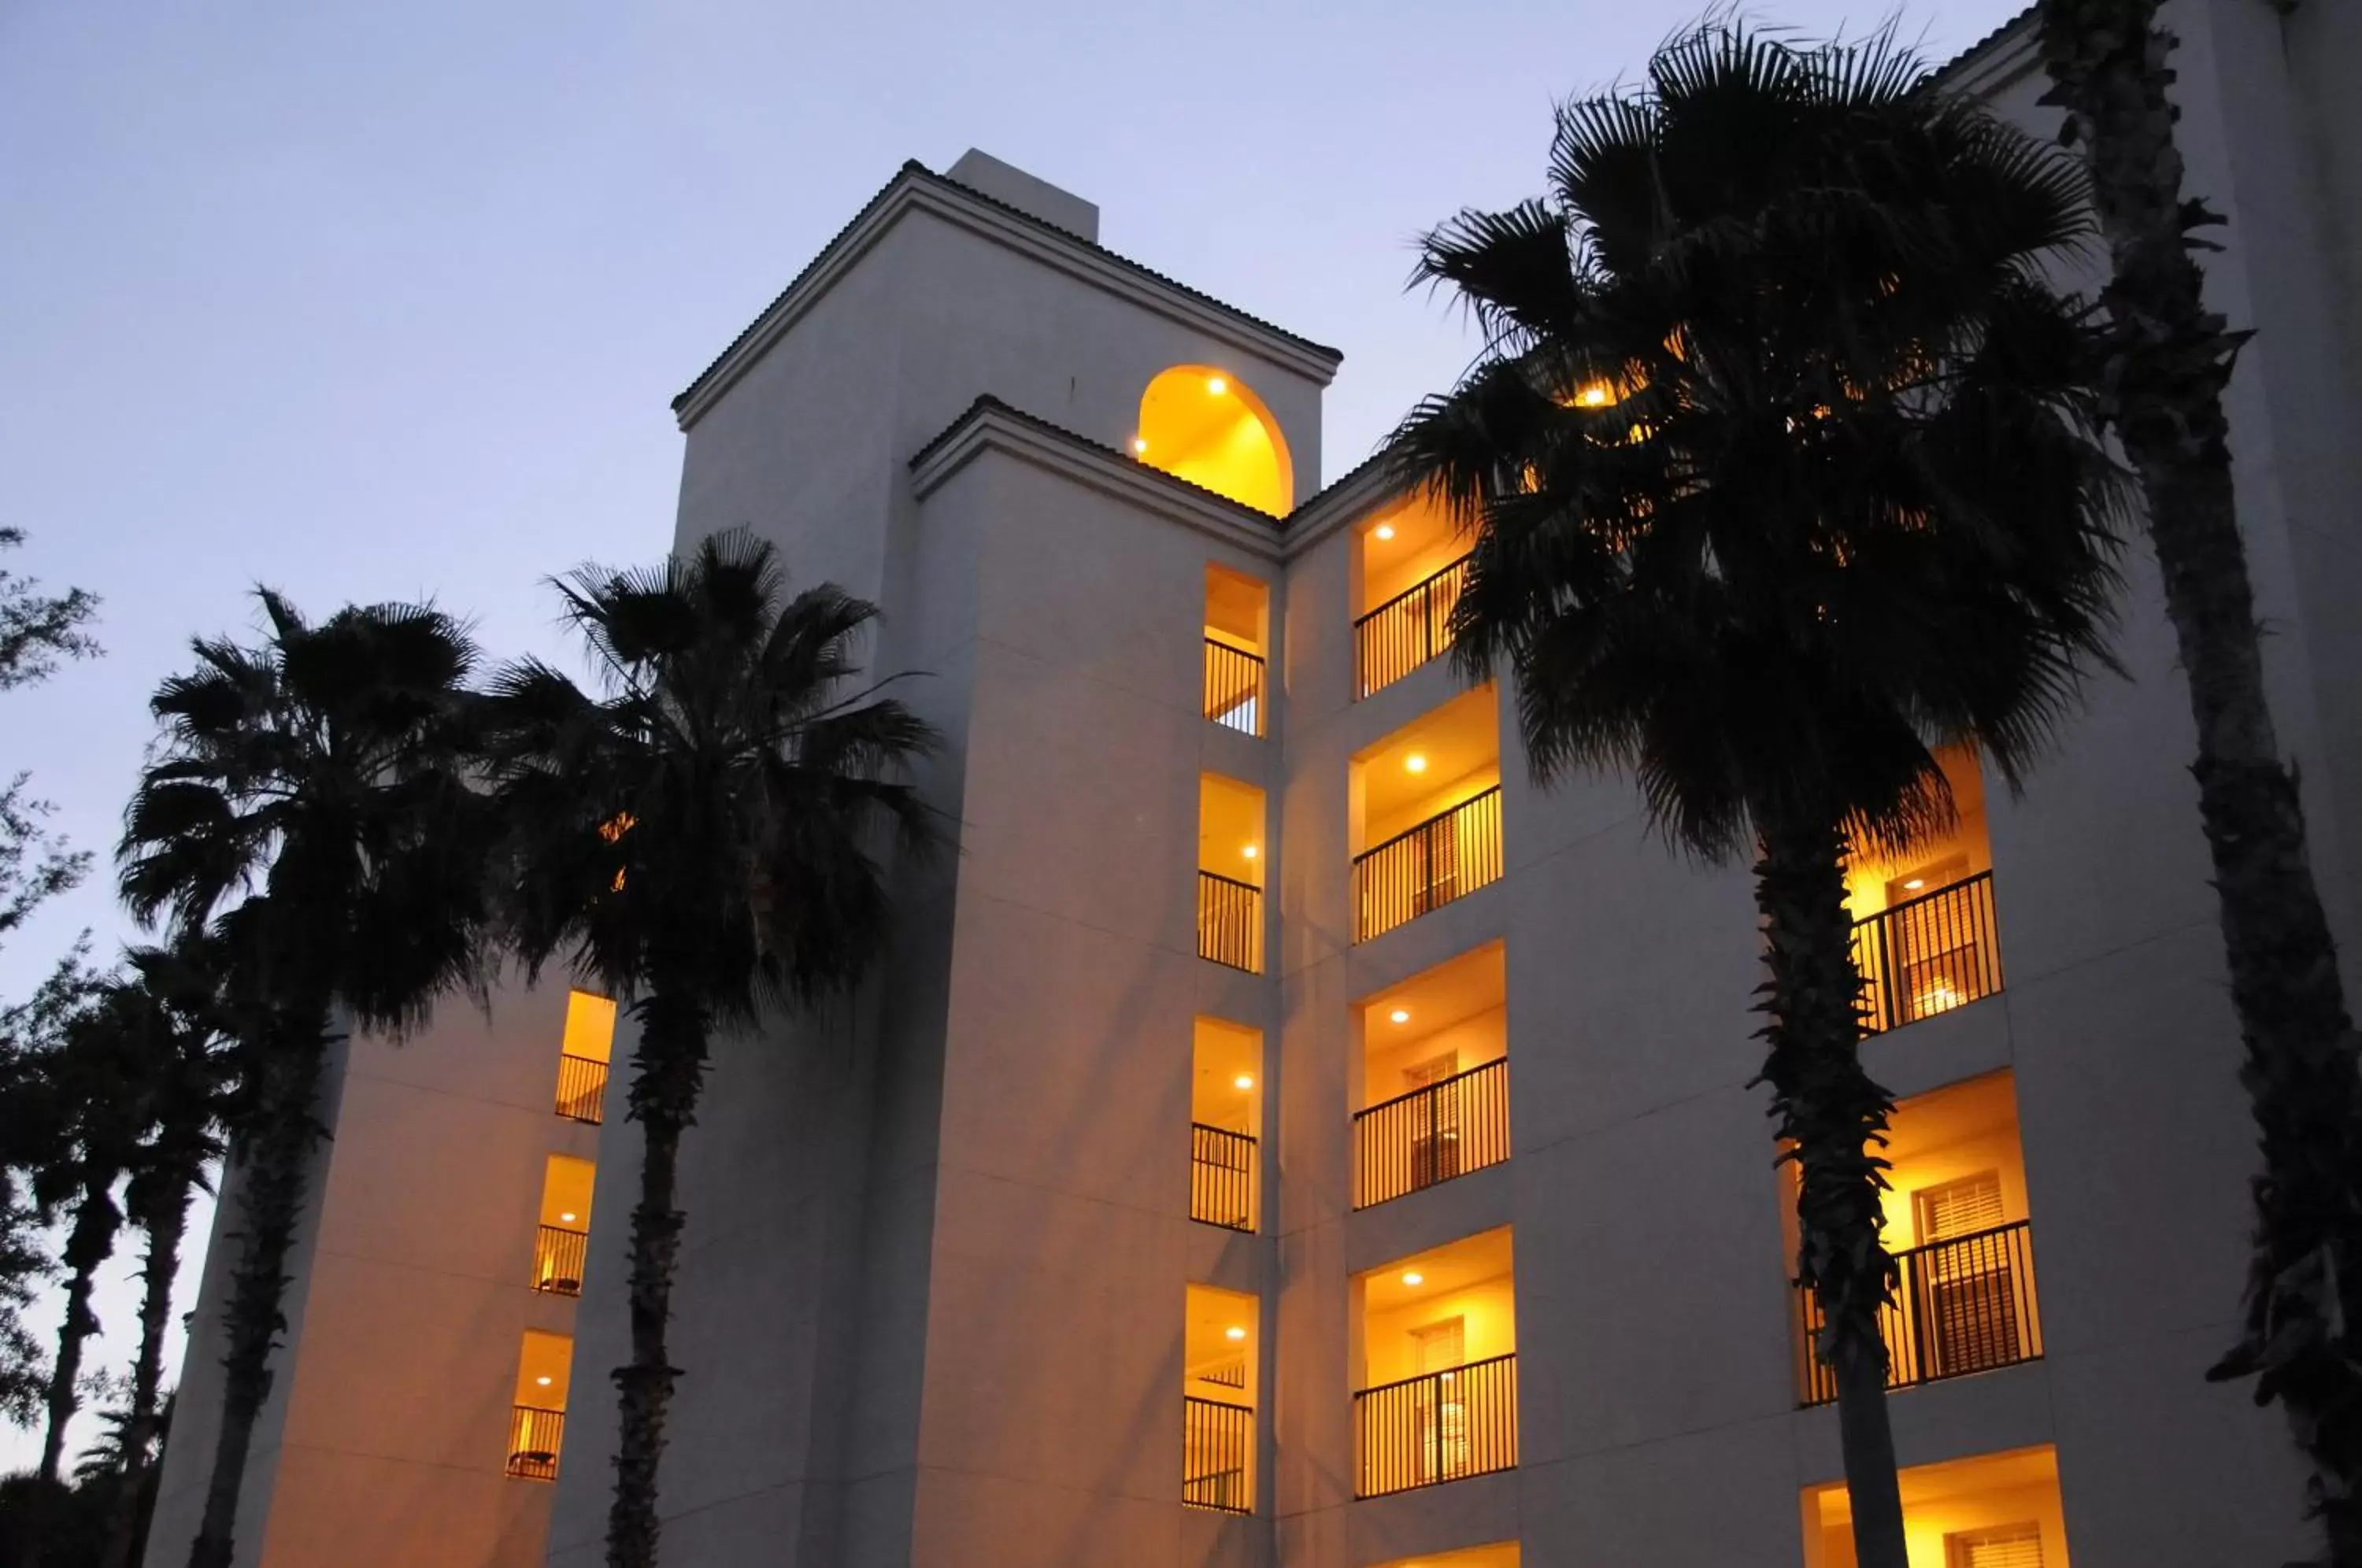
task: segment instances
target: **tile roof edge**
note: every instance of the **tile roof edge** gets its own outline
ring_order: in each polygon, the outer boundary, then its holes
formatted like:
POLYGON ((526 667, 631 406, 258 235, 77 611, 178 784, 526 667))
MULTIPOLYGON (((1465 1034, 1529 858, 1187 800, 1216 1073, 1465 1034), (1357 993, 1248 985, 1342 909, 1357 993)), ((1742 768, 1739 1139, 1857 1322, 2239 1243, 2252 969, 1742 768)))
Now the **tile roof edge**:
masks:
POLYGON ((1287 520, 1146 463, 1129 454, 1013 405, 990 393, 979 394, 939 433, 922 445, 905 465, 914 471, 985 415, 998 414, 1068 446, 1120 463, 1131 471, 1174 489, 1194 500, 1210 502, 1236 514, 1240 519, 1258 524, 1277 533, 1286 527, 1287 520))
POLYGON ((1150 282, 1316 358, 1328 359, 1332 370, 1343 358, 1341 351, 1296 334, 1073 232, 910 160, 840 227, 794 276, 695 377, 668 405, 677 415, 696 398, 741 349, 895 191, 908 182, 922 182, 960 195, 1150 282))

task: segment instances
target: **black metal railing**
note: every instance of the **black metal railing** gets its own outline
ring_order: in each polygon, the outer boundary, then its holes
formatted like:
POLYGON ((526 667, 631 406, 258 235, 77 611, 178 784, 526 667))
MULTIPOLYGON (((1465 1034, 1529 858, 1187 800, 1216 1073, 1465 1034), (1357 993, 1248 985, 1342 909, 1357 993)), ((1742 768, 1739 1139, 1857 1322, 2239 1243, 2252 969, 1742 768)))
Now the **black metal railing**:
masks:
POLYGON ((1360 1111, 1353 1118, 1355 1154, 1353 1208, 1363 1209, 1506 1160, 1509 1155, 1507 1065, 1506 1056, 1476 1066, 1360 1111))
POLYGON ((1356 942, 1367 941, 1499 878, 1503 868, 1500 788, 1496 785, 1357 856, 1353 863, 1356 942))
POLYGON ((1194 1220, 1246 1232, 1254 1230, 1253 1193, 1256 1139, 1247 1134, 1193 1121, 1190 1212, 1194 1220))
POLYGON ((1201 868, 1198 874, 1198 955, 1251 973, 1262 973, 1262 946, 1261 889, 1201 868))
POLYGON ((1253 736, 1264 734, 1264 691, 1265 660, 1260 656, 1209 637, 1205 639, 1204 716, 1212 722, 1253 736))
POLYGON ((2003 981, 1996 932, 1992 873, 1987 871, 1920 895, 1859 921, 1853 927, 1853 956, 1863 985, 1863 1028, 1877 1032, 1946 1010, 2002 990, 2003 981))
POLYGON ((580 1296, 587 1254, 587 1231, 546 1224, 538 1226, 535 1253, 534 1288, 538 1291, 567 1296, 580 1296))
MULTIPOLYGON (((1901 1272, 1899 1295, 1881 1309, 1881 1331, 1889 1357, 1887 1386, 1899 1389, 2042 1358, 2043 1351, 2028 1220, 2019 1220, 1953 1240, 1932 1243, 1895 1254, 1901 1272)), ((1827 1321, 1811 1290, 1796 1286, 1801 1404, 1811 1407, 1836 1398, 1835 1371, 1820 1361, 1814 1345, 1827 1321)))
POLYGON ((1183 1501, 1189 1506, 1238 1514, 1252 1514, 1253 1504, 1250 1475, 1253 1410, 1249 1408, 1185 1395, 1185 1458, 1183 1501))
POLYGON ((506 1472, 509 1476, 552 1481, 557 1477, 565 1417, 561 1411, 517 1405, 513 1409, 506 1472))
POLYGON ((1356 1496, 1367 1498, 1456 1479, 1515 1468, 1518 1462, 1518 1411, 1514 1353, 1363 1391, 1355 1396, 1356 1496))
POLYGON ((607 1061, 561 1053, 556 1105, 557 1114, 567 1119, 595 1125, 602 1123, 608 1071, 607 1061))
POLYGON ((1357 701, 1385 688, 1449 648, 1451 614, 1464 584, 1469 558, 1463 556, 1425 580, 1356 620, 1353 627, 1357 701))

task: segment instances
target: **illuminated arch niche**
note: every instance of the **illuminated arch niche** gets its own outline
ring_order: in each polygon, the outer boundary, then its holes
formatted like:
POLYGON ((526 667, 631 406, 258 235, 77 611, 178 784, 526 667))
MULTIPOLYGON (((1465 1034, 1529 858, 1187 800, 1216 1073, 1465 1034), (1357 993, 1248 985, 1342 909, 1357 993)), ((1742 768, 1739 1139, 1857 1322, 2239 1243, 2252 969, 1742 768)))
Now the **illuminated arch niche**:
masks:
POLYGON ((1257 396, 1233 375, 1209 367, 1192 365, 1169 368, 1151 381, 1142 395, 1133 448, 1143 462, 1273 515, 1284 515, 1293 507, 1292 465, 1278 424, 1257 396))

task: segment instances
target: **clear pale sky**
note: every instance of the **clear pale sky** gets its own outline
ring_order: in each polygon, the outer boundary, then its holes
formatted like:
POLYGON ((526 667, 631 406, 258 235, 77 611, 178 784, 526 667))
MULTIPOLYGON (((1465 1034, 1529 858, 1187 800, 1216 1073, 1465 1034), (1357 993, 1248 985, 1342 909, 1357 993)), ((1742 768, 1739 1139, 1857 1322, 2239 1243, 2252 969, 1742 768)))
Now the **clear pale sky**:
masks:
MULTIPOLYGON (((1463 204, 1503 205, 1539 190, 1553 103, 1630 75, 1705 0, 1260 0, 1145 8, 1066 3, 796 5, 725 0, 177 6, 18 0, 0 6, 0 519, 32 536, 6 564, 102 594, 105 658, 0 700, 0 770, 29 767, 75 841, 105 856, 150 730, 143 702, 196 633, 248 629, 250 584, 270 582, 322 615, 346 601, 425 597, 472 618, 494 655, 558 651, 541 578, 581 561, 652 559, 669 543, 680 445, 666 403, 908 157, 941 170, 973 144, 1100 204, 1104 244, 1346 355, 1326 405, 1327 480, 1361 459, 1411 400, 1452 380, 1471 347, 1441 302, 1403 293, 1412 237, 1463 204)), ((99 876, 0 952, 0 996, 20 997, 82 926, 108 952, 128 933, 99 876)), ((1930 59, 1947 58, 2009 19, 2022 0, 1914 0, 1898 14, 1930 59)), ((1751 16, 1813 39, 1883 21, 1890 0, 1766 0, 1751 16)), ((127 1354, 133 1299, 127 1255, 101 1291, 110 1362, 127 1354)), ((29 1463, 37 1440, 0 1430, 0 1468, 29 1463)))

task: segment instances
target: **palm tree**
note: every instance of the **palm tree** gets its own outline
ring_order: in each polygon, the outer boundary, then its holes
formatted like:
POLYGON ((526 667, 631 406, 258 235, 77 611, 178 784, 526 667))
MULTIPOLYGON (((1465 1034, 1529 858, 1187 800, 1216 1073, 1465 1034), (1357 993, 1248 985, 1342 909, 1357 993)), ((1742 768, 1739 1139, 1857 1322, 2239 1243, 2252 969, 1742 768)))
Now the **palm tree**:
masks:
POLYGON ((436 995, 461 985, 481 993, 491 812, 469 782, 462 710, 476 651, 464 627, 428 606, 349 607, 314 626, 277 592, 258 592, 269 631, 260 646, 200 638, 193 671, 165 680, 150 701, 162 730, 160 755, 141 775, 119 850, 121 893, 141 921, 164 918, 175 941, 206 931, 223 945, 240 1103, 232 1133, 237 1249, 226 1310, 226 1373, 217 1446, 190 1568, 226 1568, 253 1428, 270 1387, 290 1244, 305 1197, 324 1058, 344 1028, 402 1031, 423 1021, 436 995))
POLYGON ((2362 1061, 2312 868, 2299 788, 2276 738, 2235 492, 2223 394, 2243 337, 2206 306, 2191 232, 2222 220, 2183 195, 2169 62, 2174 39, 2158 26, 2157 0, 2045 0, 2039 10, 2042 50, 2054 89, 2043 101, 2065 109, 2064 140, 2082 148, 2114 268, 2106 293, 2109 394, 2102 408, 2137 474, 2195 722, 2200 812, 2213 863, 2232 992, 2247 1056, 2242 1073, 2260 1131, 2265 1169, 2253 1185, 2257 1217, 2241 1339, 2211 1376, 2256 1376, 2257 1403, 2280 1402, 2315 1471, 2307 1489, 2338 1565, 2362 1564, 2362 1352, 2346 1316, 2362 1293, 2362 1061))
POLYGON ((1507 666, 1533 773, 1545 783, 1578 767, 1632 772, 1668 838, 1715 862, 1751 851, 1769 971, 1758 1000, 1776 1133, 1798 1174, 1799 1280, 1816 1292, 1827 1326, 1816 1349, 1833 1370, 1858 1558, 1863 1568, 1904 1568, 1879 1316, 1897 1280, 1880 1234, 1890 1097, 1860 1062, 1862 986, 1851 959, 1843 865, 1851 846, 1899 849, 1948 821, 1953 808, 1933 750, 1970 742, 2012 788, 2075 699, 2081 668, 2103 655, 2121 486, 2097 438, 2081 311, 2046 283, 2043 271, 2089 226, 2072 161, 1933 89, 1923 67, 1884 32, 1860 45, 1799 48, 1713 23, 1662 48, 1641 84, 1561 109, 1547 196, 1501 213, 1464 212, 1425 237, 1416 278, 1453 288, 1486 337, 1483 355, 1454 390, 1418 404, 1391 441, 1396 476, 1440 498, 1473 536, 1469 580, 1454 613, 1455 664, 1472 680, 1507 666))
MULTIPOLYGON (((140 948, 128 955, 141 1085, 140 1116, 148 1127, 134 1159, 125 1198, 126 1218, 146 1235, 138 1341, 126 1406, 117 1415, 110 1451, 139 1485, 162 1433, 161 1360, 191 1199, 223 1151, 220 1134, 227 1111, 227 1069, 219 993, 221 954, 211 944, 189 940, 177 948, 140 948)), ((128 1507, 117 1511, 100 1560, 101 1568, 127 1568, 142 1515, 128 1507)))
POLYGON ((657 1471, 670 1393, 680 1372, 669 1364, 666 1334, 683 1216, 675 1187, 681 1135, 693 1120, 715 1030, 754 1024, 777 1004, 808 1004, 856 980, 878 948, 889 919, 881 829, 914 848, 931 842, 933 819, 899 775, 936 743, 933 733, 898 701, 856 684, 855 646, 877 611, 826 584, 787 598, 785 577, 770 545, 732 533, 647 570, 582 567, 557 587, 601 677, 598 696, 538 661, 510 666, 493 682, 486 718, 500 801, 512 830, 514 935, 531 974, 561 953, 574 971, 624 1000, 638 1026, 628 1110, 645 1132, 640 1194, 630 1222, 631 1361, 616 1370, 622 1430, 606 1546, 615 1568, 646 1568, 656 1561, 657 1471))

